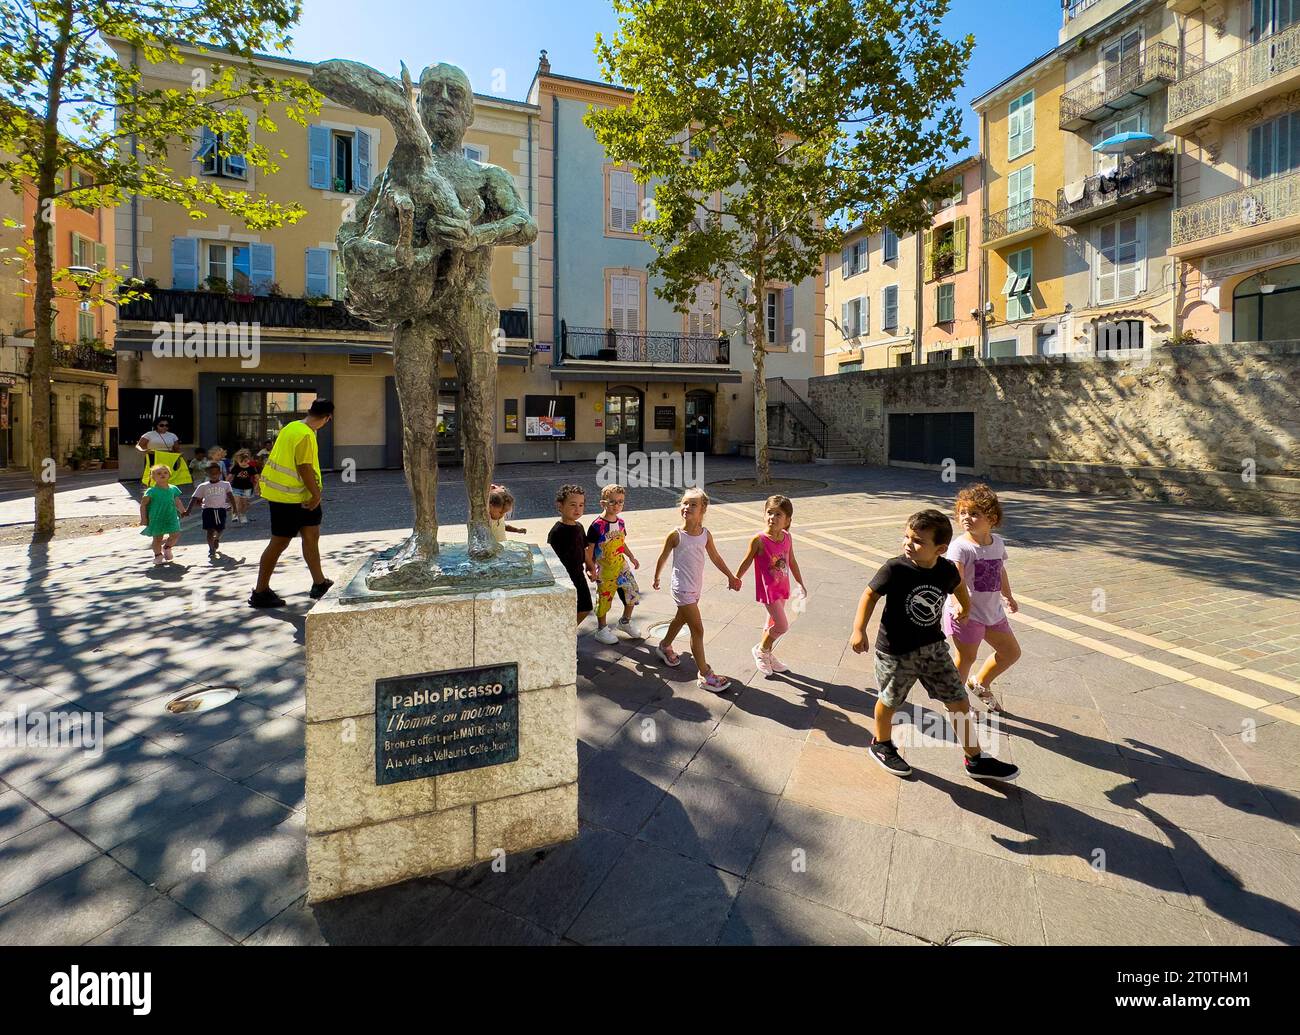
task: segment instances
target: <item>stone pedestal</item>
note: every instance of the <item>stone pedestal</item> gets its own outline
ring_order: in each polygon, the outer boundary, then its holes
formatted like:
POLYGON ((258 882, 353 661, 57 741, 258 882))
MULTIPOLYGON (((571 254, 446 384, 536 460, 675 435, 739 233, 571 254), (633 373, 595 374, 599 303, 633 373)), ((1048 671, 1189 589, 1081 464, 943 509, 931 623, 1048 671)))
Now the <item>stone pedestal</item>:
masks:
POLYGON ((550 547, 541 550, 556 580, 554 586, 342 605, 333 589, 308 615, 306 623, 306 807, 309 902, 317 902, 460 867, 500 855, 559 843, 577 837, 575 589, 550 547), (376 680, 505 663, 518 664, 518 761, 379 786, 376 771, 376 680))

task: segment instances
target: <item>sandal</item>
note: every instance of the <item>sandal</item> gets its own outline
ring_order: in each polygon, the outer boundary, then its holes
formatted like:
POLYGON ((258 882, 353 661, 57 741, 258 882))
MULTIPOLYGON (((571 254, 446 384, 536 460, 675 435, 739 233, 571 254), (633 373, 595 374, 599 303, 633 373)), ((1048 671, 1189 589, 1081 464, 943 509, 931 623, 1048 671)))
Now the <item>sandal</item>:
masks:
POLYGON ((161 565, 165 563, 163 554, 159 553, 154 553, 154 561, 155 565, 161 565))
POLYGON ((991 713, 997 713, 1001 710, 997 703, 993 693, 991 689, 971 679, 967 684, 966 689, 970 692, 975 694, 984 705, 987 711, 991 713))
POLYGON ((665 647, 662 645, 657 645, 655 649, 657 654, 662 661, 670 667, 677 667, 680 663, 680 659, 676 652, 670 647, 665 647))

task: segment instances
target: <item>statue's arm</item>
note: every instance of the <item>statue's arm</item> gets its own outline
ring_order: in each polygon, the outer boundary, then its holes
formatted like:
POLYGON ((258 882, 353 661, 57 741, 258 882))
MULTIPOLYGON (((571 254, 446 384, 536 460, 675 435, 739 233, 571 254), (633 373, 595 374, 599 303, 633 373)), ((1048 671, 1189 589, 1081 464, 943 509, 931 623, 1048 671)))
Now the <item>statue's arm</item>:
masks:
POLYGON ((490 208, 505 214, 502 218, 478 225, 474 229, 479 246, 512 245, 528 245, 536 240, 538 233, 537 224, 524 206, 510 176, 501 168, 487 165, 485 194, 490 208))

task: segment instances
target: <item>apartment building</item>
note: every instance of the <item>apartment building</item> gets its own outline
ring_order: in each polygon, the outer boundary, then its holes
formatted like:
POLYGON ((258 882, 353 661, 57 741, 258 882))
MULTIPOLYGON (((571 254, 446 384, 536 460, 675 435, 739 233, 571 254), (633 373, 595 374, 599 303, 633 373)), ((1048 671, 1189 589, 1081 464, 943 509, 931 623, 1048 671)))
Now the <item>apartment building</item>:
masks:
POLYGON ((1181 329, 1202 340, 1212 342, 1292 339, 1300 324, 1300 94, 1300 5, 1287 0, 1167 0, 1182 35, 1181 71, 1170 88, 1165 132, 1180 141, 1180 193, 1173 213, 1171 254, 1186 264, 1178 303, 1181 329))
MULTIPOLYGON (((114 336, 115 316, 113 306, 95 304, 87 298, 62 297, 55 300, 56 315, 52 328, 54 343, 51 397, 51 447, 56 463, 100 461, 113 454, 118 429, 118 400, 115 358, 109 346, 114 336)), ((35 267, 29 262, 24 268, 11 264, 0 265, 0 468, 27 466, 30 461, 30 371, 35 334, 34 297, 35 267)), ((112 213, 104 210, 55 207, 52 231, 56 272, 71 267, 102 269, 113 261, 112 213)), ((0 246, 9 254, 31 235, 36 222, 36 189, 27 184, 22 192, 0 191, 0 246)), ((78 170, 65 172, 64 186, 69 189, 83 176, 78 170)))
POLYGON ((1061 351, 1115 354, 1156 344, 1170 335, 1174 319, 1176 261, 1169 256, 1171 216, 1177 187, 1175 141, 1164 133, 1169 91, 1180 67, 1176 17, 1163 0, 1097 0, 1093 3, 1068 5, 1060 36, 1066 55, 1066 88, 1059 103, 1059 138, 1064 157, 1064 185, 1056 192, 1056 225, 1065 232, 1064 298, 1071 315, 1058 344, 1061 351), (1126 152, 1115 153, 1120 136, 1127 135, 1126 152), (1094 150, 1107 141, 1107 152, 1094 150))
MULTIPOLYGON (((263 145, 286 154, 275 173, 254 170, 238 155, 222 158, 209 131, 175 142, 168 157, 173 170, 216 181, 224 188, 263 192, 278 202, 300 204, 308 213, 298 223, 270 230, 250 230, 220 210, 196 220, 178 206, 138 196, 115 212, 118 267, 147 283, 151 298, 122 306, 116 344, 122 384, 122 475, 138 477, 143 459, 132 443, 159 416, 168 416, 185 446, 259 447, 286 423, 299 418, 318 396, 336 401, 336 418, 319 435, 322 464, 330 468, 349 458, 360 469, 401 466, 402 438, 394 375, 391 333, 350 316, 342 301, 346 291, 334 238, 342 220, 388 163, 394 142, 387 122, 327 100, 305 127, 274 111, 277 133, 252 132, 263 145), (171 326, 178 320, 258 329, 261 352, 255 365, 240 356, 189 358, 155 351, 155 325, 171 326)), ((500 312, 499 399, 518 399, 544 378, 533 371, 535 271, 530 247, 496 249, 490 282, 500 312)), ((536 165, 537 107, 526 103, 475 95, 476 117, 465 138, 465 156, 500 166, 512 175, 520 195, 528 203, 536 165)), ((223 61, 221 53, 185 51, 188 64, 152 63, 119 42, 111 41, 122 63, 139 62, 142 88, 187 88, 193 65, 223 61)), ((444 352, 439 372, 439 447, 446 461, 458 460, 461 387, 449 352, 444 352)), ((259 56, 259 68, 276 76, 306 78, 313 65, 281 57, 259 56)), ((506 402, 499 421, 512 432, 519 419, 506 402)))
MULTIPOLYGON (((539 113, 537 334, 543 338, 536 367, 549 378, 549 390, 523 401, 528 414, 552 407, 566 415, 566 435, 554 444, 563 459, 586 459, 606 450, 674 449, 708 454, 732 452, 753 440, 753 364, 745 318, 717 283, 699 285, 684 314, 658 295, 659 281, 647 271, 655 250, 632 229, 655 185, 637 183, 630 169, 613 164, 583 119, 589 107, 627 104, 628 90, 553 72, 544 52, 528 96, 539 113)), ((783 378, 801 388, 820 368, 825 347, 823 279, 813 276, 798 284, 769 282, 763 289, 765 377, 783 378)), ((498 450, 505 459, 545 459, 551 444, 521 430, 519 436, 499 436, 498 450)), ((683 157, 689 159, 691 142, 683 140, 683 157)))
POLYGON ((949 192, 936 207, 931 227, 922 234, 921 280, 922 285, 918 318, 924 363, 944 363, 982 357, 982 294, 980 288, 982 248, 983 160, 978 154, 957 163, 943 173, 939 179, 948 185, 949 192))
POLYGON ((1065 83, 1066 55, 1060 47, 1032 62, 972 102, 980 118, 980 141, 984 162, 984 210, 981 240, 984 257, 986 298, 993 310, 985 309, 986 356, 1051 354, 1061 350, 1062 319, 1065 315, 1064 274, 1066 255, 1063 231, 1056 226, 1058 193, 1064 185, 1064 151, 1059 138, 1060 105, 1065 83))
POLYGON ((896 366, 913 361, 916 343, 918 283, 918 250, 916 233, 899 235, 887 228, 872 235, 860 226, 846 232, 839 255, 827 256, 824 276, 827 348, 824 373, 829 373, 896 366))

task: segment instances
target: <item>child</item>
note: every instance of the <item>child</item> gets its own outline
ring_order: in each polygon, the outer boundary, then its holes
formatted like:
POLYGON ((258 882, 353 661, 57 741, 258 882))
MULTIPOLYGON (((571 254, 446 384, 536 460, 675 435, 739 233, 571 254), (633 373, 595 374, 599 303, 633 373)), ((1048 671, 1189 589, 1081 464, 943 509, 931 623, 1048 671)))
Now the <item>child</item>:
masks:
POLYGON ((585 489, 581 486, 569 484, 561 487, 556 493, 556 506, 561 518, 550 530, 547 540, 566 569, 577 591, 577 623, 579 626, 592 610, 592 603, 585 572, 585 535, 578 521, 582 516, 585 509, 585 489))
POLYGON ((234 456, 234 462, 229 479, 231 490, 235 524, 248 524, 247 512, 251 506, 254 493, 259 483, 260 478, 251 453, 247 448, 241 448, 234 456))
POLYGON ((221 534, 226 525, 227 511, 230 505, 231 484, 223 479, 220 464, 211 462, 208 469, 208 480, 198 485, 195 489, 190 502, 183 514, 188 516, 196 502, 201 503, 202 525, 206 533, 210 560, 215 560, 219 547, 221 534))
POLYGON ((489 509, 490 527, 495 540, 499 542, 506 541, 506 533, 526 533, 526 529, 505 524, 513 510, 514 498, 509 489, 502 485, 493 484, 490 489, 489 498, 489 509))
POLYGON ((672 668, 681 662, 671 644, 684 624, 689 628, 693 655, 697 665, 699 687, 715 693, 723 693, 730 685, 730 680, 716 674, 707 663, 704 651, 703 623, 698 604, 702 589, 705 555, 727 577, 730 590, 738 591, 742 584, 732 573, 717 551, 710 534, 702 525, 709 500, 702 488, 686 489, 679 502, 684 527, 670 532, 656 564, 653 588, 658 591, 661 570, 670 553, 672 557, 671 589, 677 611, 656 651, 660 659, 672 668))
POLYGON ((229 471, 229 462, 226 458, 227 454, 223 447, 216 445, 208 449, 208 463, 217 462, 221 468, 222 480, 227 478, 229 471))
POLYGON ((950 601, 944 615, 944 631, 953 638, 957 653, 957 670, 967 690, 976 694, 990 713, 1000 711, 991 689, 993 680, 1020 659, 1021 651, 1003 605, 1004 598, 1007 612, 1017 613, 1018 605, 1012 594, 1005 564, 1007 554, 1003 538, 992 531, 1002 523, 1003 513, 998 497, 987 485, 978 484, 959 491, 956 500, 956 515, 964 534, 954 542, 948 553, 951 561, 956 565, 971 600, 970 617, 959 622, 950 601), (990 644, 995 652, 985 661, 976 680, 968 679, 982 639, 990 644))
POLYGON ((912 772, 891 741, 894 711, 903 705, 913 684, 919 680, 933 699, 941 701, 953 716, 966 756, 965 769, 973 779, 1013 781, 1019 773, 1018 767, 981 754, 973 724, 969 721, 970 707, 965 690, 945 644, 940 621, 947 595, 954 594, 960 605, 957 620, 965 621, 971 601, 955 565, 941 556, 952 538, 952 524, 944 514, 930 508, 912 515, 907 522, 902 555, 886 562, 872 578, 859 603, 850 644, 853 651, 861 654, 868 649, 867 625, 878 600, 883 596, 886 602, 876 644, 875 673, 880 690, 874 713, 875 731, 869 750, 873 758, 889 773, 903 778, 912 772))
POLYGON ((206 479, 208 461, 205 448, 196 447, 194 451, 194 457, 189 464, 192 482, 197 485, 206 479))
POLYGON ((773 653, 775 642, 790 628, 785 612, 786 602, 790 596, 790 576, 792 572, 802 590, 803 584, 801 573, 793 553, 792 538, 788 533, 793 513, 792 501, 782 495, 772 495, 765 503, 766 530, 752 539, 748 552, 737 573, 737 578, 742 580, 751 563, 755 565, 756 599, 767 608, 768 618, 761 641, 751 649, 759 672, 765 676, 788 671, 788 667, 775 658, 773 653))
POLYGON ((173 547, 178 543, 181 533, 180 518, 184 511, 180 501, 181 489, 170 484, 170 468, 163 464, 156 464, 150 471, 154 483, 142 495, 140 513, 141 534, 151 536, 155 565, 173 560, 173 547))
POLYGON ((615 592, 625 605, 618 627, 635 639, 639 639, 632 627, 631 618, 634 607, 639 601, 639 587, 626 562, 639 569, 639 562, 627 545, 625 523, 619 515, 624 508, 626 491, 622 485, 612 484, 604 487, 601 492, 602 514, 590 524, 586 536, 586 563, 589 570, 596 570, 598 591, 596 603, 597 631, 594 635, 598 641, 608 644, 617 644, 618 638, 614 631, 605 625, 615 592))

